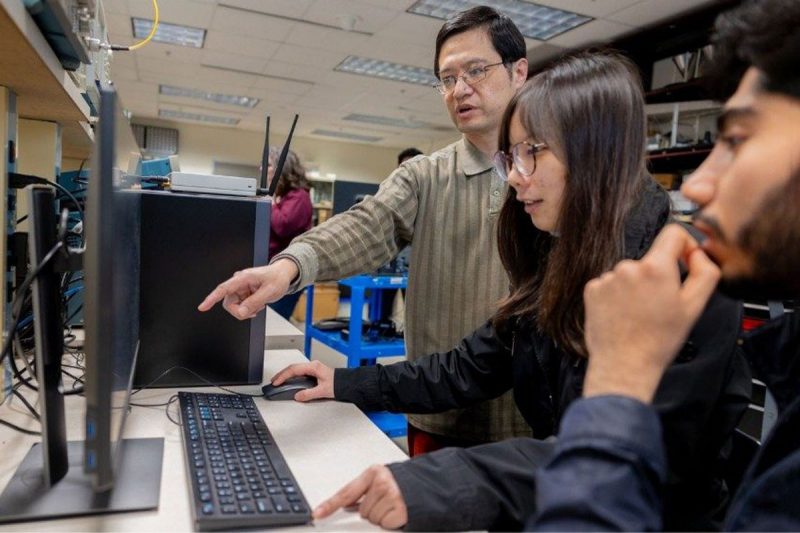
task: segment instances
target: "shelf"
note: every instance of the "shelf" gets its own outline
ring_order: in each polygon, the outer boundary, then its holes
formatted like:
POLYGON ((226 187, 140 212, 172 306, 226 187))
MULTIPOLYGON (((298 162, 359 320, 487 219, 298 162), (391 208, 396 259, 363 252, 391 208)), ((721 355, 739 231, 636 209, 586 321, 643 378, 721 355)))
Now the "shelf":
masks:
POLYGON ((76 135, 70 142, 77 145, 91 144, 93 139, 88 126, 90 110, 78 87, 64 69, 42 34, 20 0, 0 0, 0 85, 7 87, 16 93, 18 117, 51 121, 67 125, 84 123, 70 131, 76 135))
POLYGON ((647 156, 648 168, 652 173, 670 173, 697 168, 705 159, 711 151, 714 146, 706 145, 701 146, 687 147, 680 147, 658 150, 649 152, 647 156))
MULTIPOLYGON (((384 341, 372 342, 362 337, 359 353, 360 359, 374 359, 380 357, 392 357, 401 356, 405 354, 404 340, 400 339, 392 341, 384 341)), ((311 326, 306 326, 306 335, 323 343, 344 354, 351 353, 349 342, 343 339, 339 331, 323 331, 311 326)))
POLYGON ((360 275, 338 281, 341 284, 352 288, 356 287, 371 288, 406 288, 407 282, 407 277, 402 275, 386 275, 372 276, 360 275))
POLYGON ((700 100, 709 100, 710 98, 705 85, 706 81, 705 78, 697 78, 686 82, 673 84, 658 89, 649 91, 645 93, 645 100, 647 104, 668 103, 675 103, 700 100))
POLYGON ((407 435, 407 420, 404 414, 392 413, 384 411, 378 412, 370 412, 366 413, 369 419, 384 432, 388 437, 393 438, 407 435))

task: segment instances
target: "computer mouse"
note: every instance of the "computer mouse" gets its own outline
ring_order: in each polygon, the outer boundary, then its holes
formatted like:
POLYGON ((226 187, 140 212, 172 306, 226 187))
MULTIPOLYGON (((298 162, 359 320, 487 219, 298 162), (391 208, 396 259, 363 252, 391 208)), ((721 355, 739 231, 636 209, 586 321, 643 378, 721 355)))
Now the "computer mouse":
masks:
POLYGON ((290 378, 280 385, 276 386, 269 383, 263 386, 262 389, 264 396, 267 400, 277 401, 286 400, 293 400, 296 393, 303 390, 315 387, 317 384, 317 379, 310 376, 299 376, 290 378))

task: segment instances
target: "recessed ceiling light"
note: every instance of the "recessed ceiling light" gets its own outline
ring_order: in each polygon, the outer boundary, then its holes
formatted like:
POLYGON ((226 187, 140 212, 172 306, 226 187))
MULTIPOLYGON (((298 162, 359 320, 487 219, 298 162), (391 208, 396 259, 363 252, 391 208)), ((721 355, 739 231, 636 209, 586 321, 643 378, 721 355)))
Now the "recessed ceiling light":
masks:
POLYGON ((457 13, 479 5, 484 5, 492 7, 511 18, 524 36, 535 39, 545 41, 594 19, 587 16, 522 0, 419 0, 408 8, 407 12, 446 20, 457 13))
POLYGON ((357 74, 410 83, 430 86, 437 82, 432 69, 404 65, 382 60, 366 58, 355 56, 348 56, 333 70, 357 74))
POLYGON ((196 89, 180 87, 168 85, 159 85, 159 93, 168 96, 186 97, 205 100, 221 104, 233 105, 250 108, 256 107, 261 100, 254 97, 231 95, 209 92, 196 89))
MULTIPOLYGON (((152 40, 163 43, 184 46, 199 48, 203 47, 206 30, 201 28, 197 28, 188 26, 160 22, 152 40)), ((134 37, 141 39, 145 39, 150 32, 153 24, 153 20, 134 17, 132 19, 134 37)))
POLYGON ((382 140, 382 137, 371 136, 351 133, 321 129, 315 129, 310 133, 317 135, 358 141, 367 142, 376 142, 382 140))
POLYGON ((178 119, 182 119, 202 122, 232 125, 236 125, 240 122, 239 118, 209 115, 164 109, 159 109, 159 117, 163 118, 178 119))

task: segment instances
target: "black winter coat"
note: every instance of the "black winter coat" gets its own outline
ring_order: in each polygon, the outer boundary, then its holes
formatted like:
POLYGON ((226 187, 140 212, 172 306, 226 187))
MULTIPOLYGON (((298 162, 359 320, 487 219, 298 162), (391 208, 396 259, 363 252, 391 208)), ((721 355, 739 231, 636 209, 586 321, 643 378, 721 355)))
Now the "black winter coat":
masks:
MULTIPOLYGON (((448 352, 437 353, 409 362, 334 371, 335 399, 354 403, 363 409, 415 413, 431 413, 467 406, 493 398, 513 388, 517 407, 531 426, 535 439, 517 439, 465 449, 448 449, 421 456, 407 462, 390 465, 410 512, 407 530, 520 529, 535 507, 534 469, 550 456, 552 442, 542 441, 557 434, 560 418, 571 402, 581 397, 587 360, 564 352, 534 327, 519 325, 504 338, 488 322, 448 352)), ((715 528, 723 514, 729 497, 721 476, 725 458, 720 453, 747 406, 750 396, 750 374, 736 342, 741 320, 740 303, 715 294, 672 367, 666 373, 653 402, 662 419, 669 471, 665 500, 665 527, 682 530, 715 528)), ((669 218, 668 195, 652 182, 626 225, 626 257, 640 258, 669 218)))

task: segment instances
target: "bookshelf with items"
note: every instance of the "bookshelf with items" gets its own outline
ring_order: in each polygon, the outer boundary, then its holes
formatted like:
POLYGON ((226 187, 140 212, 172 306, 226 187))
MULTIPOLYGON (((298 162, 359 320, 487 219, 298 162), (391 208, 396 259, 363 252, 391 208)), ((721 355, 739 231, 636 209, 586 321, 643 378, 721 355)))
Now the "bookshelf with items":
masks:
POLYGON ((329 173, 323 175, 317 170, 311 170, 307 172, 307 178, 311 186, 310 193, 313 209, 313 223, 315 226, 324 222, 332 216, 333 208, 333 197, 336 175, 329 173))

